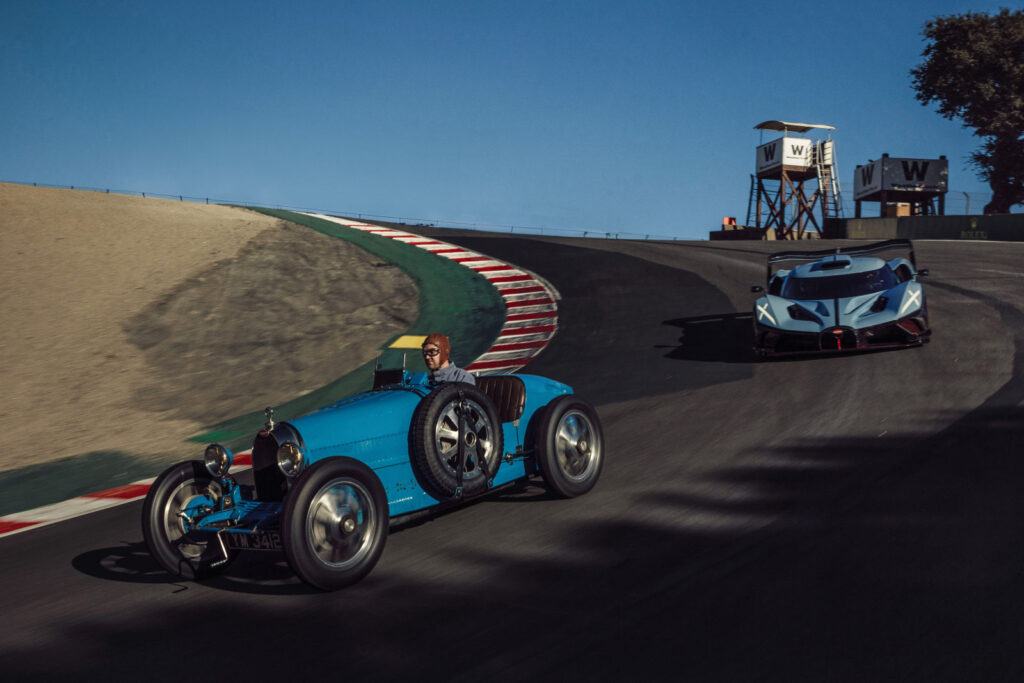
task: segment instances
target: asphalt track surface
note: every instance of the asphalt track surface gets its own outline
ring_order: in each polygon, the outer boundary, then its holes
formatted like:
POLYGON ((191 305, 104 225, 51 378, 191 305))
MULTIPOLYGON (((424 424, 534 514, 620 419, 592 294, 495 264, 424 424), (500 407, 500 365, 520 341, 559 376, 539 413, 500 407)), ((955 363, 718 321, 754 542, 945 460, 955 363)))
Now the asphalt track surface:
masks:
POLYGON ((221 577, 201 583, 174 583, 144 552, 138 502, 0 539, 0 670, 5 680, 114 680, 311 679, 326 676, 356 680, 1019 681, 1024 672, 1024 244, 917 242, 918 263, 932 271, 925 283, 935 337, 921 349, 755 363, 748 354, 750 285, 763 279, 765 252, 785 245, 619 242, 518 238, 437 231, 445 239, 528 268, 548 279, 561 293, 559 334, 526 371, 565 380, 599 407, 607 442, 606 466, 596 490, 576 500, 553 499, 539 482, 393 532, 377 569, 358 585, 329 595, 304 587, 273 554, 244 556, 221 577))

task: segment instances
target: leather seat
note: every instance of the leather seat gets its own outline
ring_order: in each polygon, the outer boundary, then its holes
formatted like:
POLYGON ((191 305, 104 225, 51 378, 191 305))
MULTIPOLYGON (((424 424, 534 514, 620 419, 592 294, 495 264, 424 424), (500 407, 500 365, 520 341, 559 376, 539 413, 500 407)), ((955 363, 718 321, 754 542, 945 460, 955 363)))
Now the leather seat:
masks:
POLYGON ((476 384, 492 401, 496 408, 501 423, 517 421, 523 414, 526 396, 525 385, 519 377, 504 375, 498 376, 485 376, 476 378, 476 384))

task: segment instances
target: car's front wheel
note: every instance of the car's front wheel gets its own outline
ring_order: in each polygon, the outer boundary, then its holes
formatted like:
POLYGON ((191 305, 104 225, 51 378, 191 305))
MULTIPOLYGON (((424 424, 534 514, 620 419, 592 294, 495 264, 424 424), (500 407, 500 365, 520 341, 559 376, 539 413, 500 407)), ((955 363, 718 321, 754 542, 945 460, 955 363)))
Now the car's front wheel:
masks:
POLYGON ((337 457, 318 462, 303 474, 290 491, 284 505, 282 524, 283 543, 290 566, 303 581, 322 590, 334 590, 356 582, 368 574, 376 564, 384 548, 388 531, 388 511, 386 493, 379 479, 371 469, 361 462, 346 457, 337 457))
POLYGON ((603 466, 604 454, 604 439, 599 419, 593 406, 572 394, 557 397, 546 407, 539 426, 537 449, 539 463, 545 482, 551 490, 563 497, 575 497, 590 491, 596 484, 603 466))
POLYGON ((168 468, 155 481, 148 492, 143 505, 142 523, 144 539, 152 557, 169 573, 187 579, 196 579, 210 576, 220 572, 236 557, 237 551, 226 550, 217 542, 194 538, 190 531, 199 517, 215 509, 222 494, 220 483, 212 478, 201 461, 186 461, 168 468))

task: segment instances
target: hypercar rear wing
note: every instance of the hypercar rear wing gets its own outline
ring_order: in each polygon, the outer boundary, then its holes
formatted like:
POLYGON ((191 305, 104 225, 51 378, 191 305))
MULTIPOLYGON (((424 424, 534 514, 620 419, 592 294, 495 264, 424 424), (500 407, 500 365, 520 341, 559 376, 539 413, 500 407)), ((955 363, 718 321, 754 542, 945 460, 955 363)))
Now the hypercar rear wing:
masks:
POLYGON ((861 246, 855 246, 832 249, 809 251, 797 251, 781 252, 769 255, 767 261, 767 277, 766 282, 770 283, 774 273, 773 266, 778 263, 791 261, 803 263, 817 261, 830 255, 841 254, 851 256, 867 256, 890 250, 907 250, 909 254, 909 259, 915 270, 917 269, 915 255, 912 241, 908 239, 893 239, 861 246))

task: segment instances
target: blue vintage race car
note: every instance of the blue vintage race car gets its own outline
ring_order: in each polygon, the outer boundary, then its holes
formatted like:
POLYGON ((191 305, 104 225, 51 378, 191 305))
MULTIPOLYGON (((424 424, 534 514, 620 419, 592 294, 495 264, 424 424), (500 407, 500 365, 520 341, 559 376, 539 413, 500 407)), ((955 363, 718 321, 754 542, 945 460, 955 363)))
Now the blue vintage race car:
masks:
POLYGON ((220 444, 207 446, 203 460, 186 461, 169 468, 157 478, 145 499, 141 521, 149 552, 168 572, 188 579, 219 573, 241 550, 283 550, 293 571, 308 584, 329 591, 358 581, 374 567, 383 550, 390 523, 415 513, 481 496, 505 484, 541 473, 548 487, 559 496, 572 497, 588 492, 597 482, 605 458, 602 430, 596 411, 563 383, 532 375, 500 375, 477 378, 477 387, 463 382, 429 386, 426 375, 399 368, 375 371, 374 388, 292 421, 275 423, 268 407, 266 426, 256 434, 252 449, 252 484, 244 484, 228 473, 234 456, 220 444))
POLYGON ((864 246, 824 251, 798 251, 773 254, 767 259, 767 286, 752 286, 752 292, 764 294, 754 304, 754 351, 759 356, 843 351, 920 345, 929 341, 930 331, 924 289, 917 279, 929 272, 917 269, 913 246, 910 240, 896 239, 864 246))

